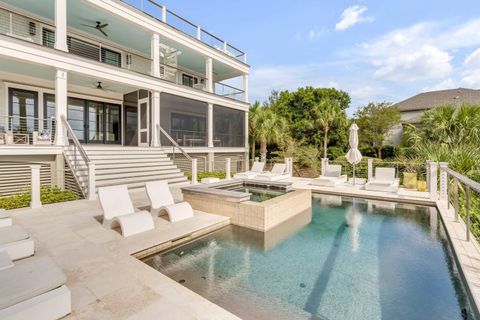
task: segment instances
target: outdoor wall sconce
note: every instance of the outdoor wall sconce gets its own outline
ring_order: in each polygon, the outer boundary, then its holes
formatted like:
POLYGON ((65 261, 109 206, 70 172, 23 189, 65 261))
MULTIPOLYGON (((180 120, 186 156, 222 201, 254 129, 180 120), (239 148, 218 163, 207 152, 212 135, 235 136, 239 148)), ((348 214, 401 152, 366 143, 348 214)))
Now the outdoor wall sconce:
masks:
POLYGON ((29 34, 33 36, 36 35, 36 24, 33 22, 29 22, 29 34))

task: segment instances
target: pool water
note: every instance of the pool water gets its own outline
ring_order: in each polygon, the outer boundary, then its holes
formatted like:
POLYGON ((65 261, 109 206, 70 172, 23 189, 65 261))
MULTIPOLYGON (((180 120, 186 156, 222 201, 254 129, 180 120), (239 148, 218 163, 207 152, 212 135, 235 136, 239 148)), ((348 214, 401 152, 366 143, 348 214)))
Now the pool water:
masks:
POLYGON ((450 320, 475 318, 451 252, 450 246, 436 209, 422 206, 376 202, 356 199, 327 196, 314 196, 312 211, 302 225, 289 220, 277 229, 265 234, 234 226, 229 226, 192 242, 146 259, 144 262, 215 303, 244 319, 313 319, 332 320, 358 319, 362 320, 389 319, 450 320), (281 240, 272 243, 270 236, 281 240), (268 241, 270 245, 262 245, 268 241))
POLYGON ((243 186, 239 187, 236 187, 231 189, 227 189, 230 191, 234 191, 246 193, 251 193, 250 201, 258 202, 262 202, 279 196, 285 194, 286 192, 285 190, 269 188, 264 187, 264 188, 259 187, 247 186, 243 186))

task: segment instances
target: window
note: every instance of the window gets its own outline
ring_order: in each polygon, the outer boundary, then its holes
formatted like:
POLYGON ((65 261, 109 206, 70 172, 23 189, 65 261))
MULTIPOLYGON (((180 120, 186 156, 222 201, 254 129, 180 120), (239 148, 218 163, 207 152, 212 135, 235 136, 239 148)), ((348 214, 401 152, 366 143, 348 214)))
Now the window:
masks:
POLYGON ((102 48, 101 51, 102 58, 102 62, 104 63, 118 67, 121 67, 121 54, 117 52, 104 48, 102 48))
POLYGON ((67 43, 69 52, 73 54, 77 55, 94 60, 99 61, 100 57, 100 49, 98 45, 92 44, 82 40, 75 38, 69 36, 68 38, 67 36, 67 43))
POLYGON ((10 88, 9 91, 9 110, 10 116, 14 116, 11 120, 10 129, 15 132, 28 133, 38 130, 38 122, 34 119, 38 117, 38 96, 37 92, 18 89, 10 88))
POLYGON ((198 78, 192 76, 187 74, 182 74, 182 84, 186 86, 193 87, 194 87, 194 85, 198 83, 198 78))
POLYGON ((213 132, 214 130, 213 139, 214 146, 223 147, 244 147, 244 130, 245 112, 221 106, 215 105, 213 111, 213 132))
POLYGON ((56 116, 55 103, 55 95, 51 94, 44 94, 44 117, 45 119, 49 119, 56 116))
POLYGON ((54 48, 55 42, 55 32, 51 30, 44 28, 43 27, 42 38, 42 45, 50 48, 54 48))

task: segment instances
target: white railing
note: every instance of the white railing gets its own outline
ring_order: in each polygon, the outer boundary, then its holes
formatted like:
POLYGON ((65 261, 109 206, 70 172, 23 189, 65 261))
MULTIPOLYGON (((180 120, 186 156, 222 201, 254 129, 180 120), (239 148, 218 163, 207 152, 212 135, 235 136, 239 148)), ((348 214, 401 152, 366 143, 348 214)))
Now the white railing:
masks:
POLYGON ((132 3, 128 3, 124 0, 124 2, 141 10, 141 11, 187 35, 200 41, 207 45, 216 49, 237 60, 247 63, 247 58, 246 53, 229 44, 224 40, 210 33, 186 19, 168 9, 154 0, 142 0, 132 3))
POLYGON ((90 160, 82 145, 80 143, 73 130, 65 117, 62 114, 61 119, 62 125, 66 133, 67 144, 64 150, 64 156, 73 173, 78 184, 82 190, 84 196, 91 200, 95 199, 96 190, 95 181, 95 166, 94 162, 90 160))
POLYGON ((0 145, 41 145, 45 146, 52 145, 55 139, 55 131, 56 123, 55 118, 46 118, 46 119, 27 116, 19 116, 15 115, 11 116, 4 115, 0 115, 0 145))
POLYGON ((447 202, 447 207, 450 209, 452 205, 455 213, 455 220, 465 219, 466 233, 465 237, 467 241, 470 241, 470 234, 472 233, 478 238, 480 235, 480 221, 479 217, 480 199, 480 183, 473 180, 449 168, 447 163, 440 163, 440 177, 439 200, 447 202))

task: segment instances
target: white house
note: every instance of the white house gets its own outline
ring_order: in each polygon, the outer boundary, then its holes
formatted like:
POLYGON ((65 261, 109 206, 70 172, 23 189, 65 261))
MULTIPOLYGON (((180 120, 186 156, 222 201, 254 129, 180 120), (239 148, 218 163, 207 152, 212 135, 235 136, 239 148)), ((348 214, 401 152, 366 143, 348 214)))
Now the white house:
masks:
POLYGON ((28 164, 42 164, 42 182, 60 185, 77 185, 85 195, 90 185, 101 186, 126 183, 131 187, 143 186, 146 181, 162 179, 174 183, 187 180, 181 170, 190 170, 192 159, 196 159, 199 171, 220 167, 225 158, 233 158, 238 166, 245 166, 244 160, 248 158, 248 67, 245 53, 228 43, 154 1, 138 1, 138 8, 119 0, 52 0, 48 1, 6 0, 0 2, 0 182, 0 195, 14 192, 16 186, 28 180, 28 164))

